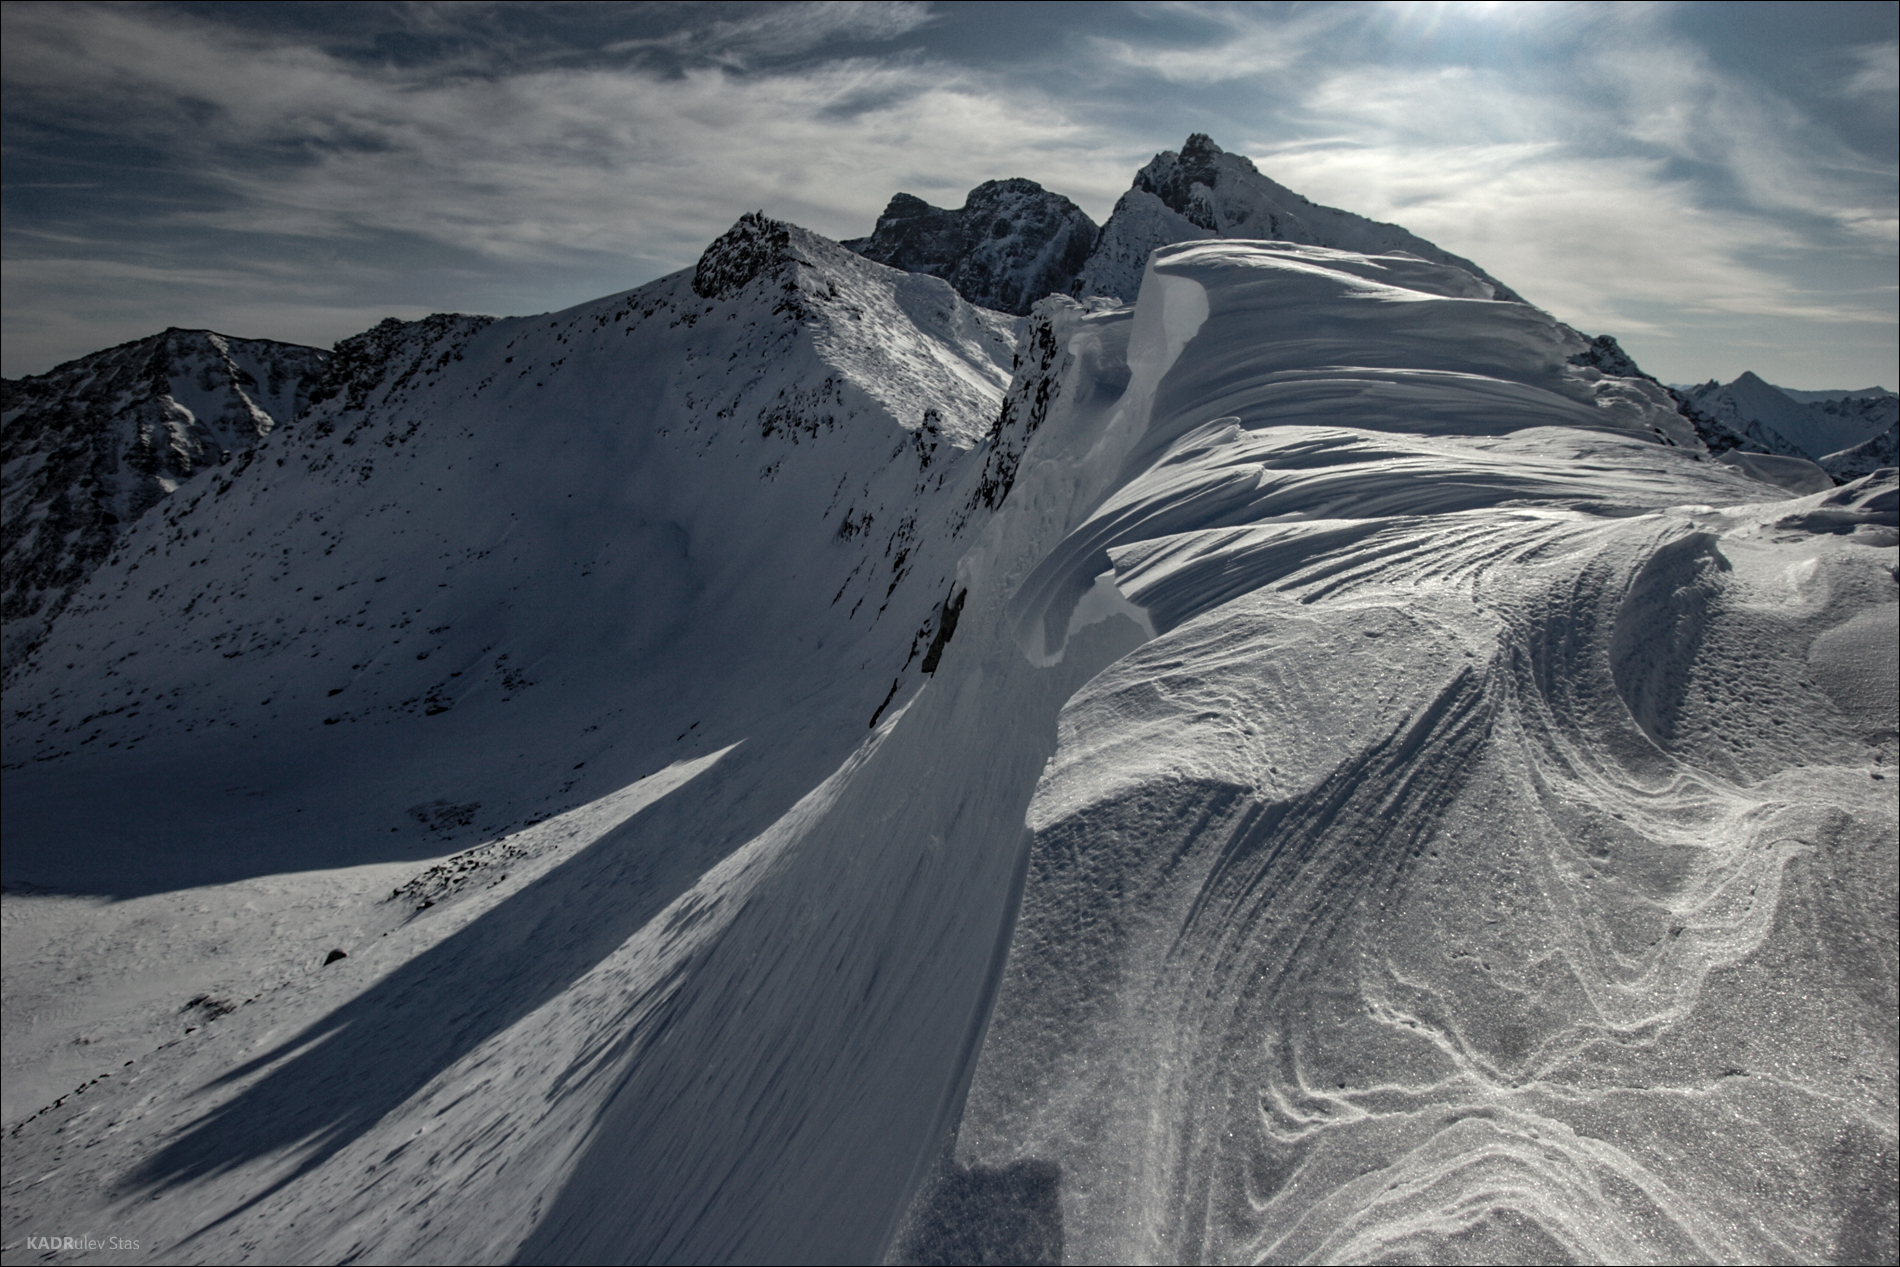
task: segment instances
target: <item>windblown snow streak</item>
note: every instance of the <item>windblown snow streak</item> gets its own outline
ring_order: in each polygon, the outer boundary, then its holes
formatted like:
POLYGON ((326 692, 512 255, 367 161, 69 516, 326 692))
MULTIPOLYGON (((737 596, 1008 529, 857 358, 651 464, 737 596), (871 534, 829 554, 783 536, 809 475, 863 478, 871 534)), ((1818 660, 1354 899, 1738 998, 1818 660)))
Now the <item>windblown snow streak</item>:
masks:
POLYGON ((1893 474, 1790 502, 1693 452, 1666 404, 1568 373, 1557 329, 1533 309, 1461 298, 1447 270, 1394 260, 1231 242, 1157 251, 1141 309, 1189 280, 1206 289, 1208 317, 1165 371, 1116 486, 1016 592, 1013 613, 1032 659, 1074 627, 1076 595, 1111 584, 1161 635, 1091 680, 1063 709, 1060 746, 1028 812, 1036 843, 1004 983, 946 1179, 916 1209, 904 1254, 937 1262, 946 1245, 1061 1246, 1066 1261, 1856 1261, 1894 1254, 1894 907, 1893 474), (1850 688, 1824 668, 1851 656, 1869 673, 1850 688), (971 1201, 967 1176, 997 1176, 991 1201, 971 1201), (1036 1200, 1004 1176, 1056 1176, 1036 1200))
POLYGON ((722 235, 693 272, 542 318, 392 324, 339 351, 338 391, 236 473, 136 524, 62 615, 8 701, 8 867, 125 901, 8 892, 7 1241, 82 1215, 177 1261, 1758 1261, 1890 1259, 1894 1253, 1896 485, 1891 471, 1806 497, 1710 454, 1663 388, 1452 262, 1270 242, 1198 240, 1154 252, 1134 306, 1048 298, 1021 323, 757 214, 722 235), (68 1023, 43 1001, 97 960, 126 978, 68 1023))

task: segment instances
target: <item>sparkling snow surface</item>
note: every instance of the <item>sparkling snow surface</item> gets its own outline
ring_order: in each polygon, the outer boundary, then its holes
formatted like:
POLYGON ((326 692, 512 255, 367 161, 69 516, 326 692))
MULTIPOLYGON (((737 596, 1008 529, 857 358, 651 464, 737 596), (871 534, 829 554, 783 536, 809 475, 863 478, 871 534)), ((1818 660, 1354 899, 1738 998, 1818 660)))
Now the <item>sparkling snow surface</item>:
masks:
POLYGON ((139 1237, 141 1249, 67 1258, 205 1261, 1855 1261, 1894 1253, 1896 485, 1891 471, 1805 497, 1708 458, 1659 388, 1573 364, 1581 339, 1457 269, 1410 258, 1216 239, 1156 251, 1133 308, 1049 299, 1020 327, 794 229, 777 264, 713 300, 680 276, 557 315, 423 330, 361 398, 277 431, 245 472, 136 525, 7 696, 5 1238, 10 1262, 35 1234, 139 1237))

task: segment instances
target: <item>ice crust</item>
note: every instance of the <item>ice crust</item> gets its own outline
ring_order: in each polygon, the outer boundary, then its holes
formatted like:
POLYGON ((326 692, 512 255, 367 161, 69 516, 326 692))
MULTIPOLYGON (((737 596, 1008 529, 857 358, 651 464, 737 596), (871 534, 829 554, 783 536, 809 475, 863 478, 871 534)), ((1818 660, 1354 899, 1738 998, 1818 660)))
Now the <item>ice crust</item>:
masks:
POLYGON ((794 228, 751 217, 692 273, 537 319, 391 328, 324 409, 269 436, 247 470, 144 518, 86 584, 7 697, 7 1243, 59 1215, 142 1239, 141 1261, 1395 1261, 1864 1261, 1894 1254, 1896 961, 1894 616, 1900 497, 1892 471, 1803 495, 1708 454, 1660 386, 1582 362, 1582 337, 1449 263, 1265 241, 1189 240, 1152 254, 1134 306, 1047 298, 1020 324, 794 228))

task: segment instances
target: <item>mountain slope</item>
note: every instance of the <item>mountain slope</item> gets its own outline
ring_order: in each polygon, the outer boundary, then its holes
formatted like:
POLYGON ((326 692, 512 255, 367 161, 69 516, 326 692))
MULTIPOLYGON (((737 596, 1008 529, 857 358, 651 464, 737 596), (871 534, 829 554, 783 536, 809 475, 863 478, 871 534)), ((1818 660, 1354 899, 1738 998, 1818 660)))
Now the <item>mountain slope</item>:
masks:
POLYGON ((263 443, 250 466, 134 525, 9 691, 6 875, 81 893, 7 892, 8 1097, 49 1090, 5 1135, 7 1243, 58 1217, 91 1220, 175 1260, 691 1261, 1420 1259, 1753 1261, 1891 1256, 1894 1123, 1894 561, 1900 526, 1891 477, 1801 498, 1710 457, 1667 393, 1559 323, 1448 264, 1285 243, 1197 241, 1155 253, 1133 307, 1048 298, 1021 324, 795 228, 747 216, 691 272, 541 318, 390 323, 337 350, 334 397, 263 443))
POLYGON ((45 374, 0 383, 0 505, 3 509, 0 555, 5 567, 0 671, 9 673, 42 637, 127 525, 196 476, 245 456, 272 428, 297 416, 318 391, 326 354, 317 349, 268 341, 237 339, 211 332, 173 329, 62 365, 45 374))
POLYGON ((1900 416, 1900 399, 1889 394, 1864 396, 1829 395, 1813 401, 1800 401, 1748 371, 1727 385, 1711 381, 1682 393, 1689 404, 1753 443, 1760 451, 1821 460, 1827 455, 1862 444, 1895 425, 1900 416))
POLYGON ((1885 430, 1855 446, 1822 457, 1819 463, 1827 473, 1838 481, 1844 482, 1862 477, 1884 469, 1900 466, 1900 424, 1890 422, 1885 430))
POLYGON ((1894 478, 1792 500, 1681 447, 1645 442, 1642 415, 1577 409, 1548 318, 1459 296, 1458 279, 1414 261, 1250 244, 1196 243, 1158 251, 1142 289, 1129 362, 1149 365, 1123 399, 1141 421, 1105 427, 1090 460, 1115 473, 1079 522, 1014 592, 1008 612, 1029 657, 1046 660, 1094 622, 1133 612, 1156 637, 1093 678, 1063 709, 1058 748, 1028 811, 1034 837, 1021 917, 955 1147, 899 1239, 904 1262, 1022 1259, 1055 1246, 1064 1261, 1809 1261, 1893 1254, 1895 900, 1894 478))
POLYGON ((1205 134, 1190 135, 1180 152, 1164 151, 1138 172, 1131 190, 1118 201, 1089 260, 1069 290, 1077 296, 1104 295, 1132 299, 1138 289, 1149 252, 1164 245, 1207 238, 1238 238, 1282 241, 1377 254, 1404 252, 1464 270, 1492 288, 1497 297, 1516 300, 1516 294, 1471 262, 1451 254, 1400 227, 1313 203, 1266 177, 1245 157, 1224 152, 1205 134))
MULTIPOLYGON (((270 762, 381 763, 356 754, 393 745, 475 745, 464 767, 443 756, 441 800, 490 806, 472 828, 522 819, 531 809, 479 786, 518 757, 488 750, 490 728, 582 712, 573 731, 652 707, 667 717, 615 755, 636 763, 661 753, 718 698, 744 710, 803 693, 800 658, 817 652, 863 676, 850 705, 858 731, 902 681, 914 683, 971 509, 959 456, 994 419, 1016 337, 1007 320, 963 304, 944 283, 875 266, 799 230, 748 220, 710 249, 696 277, 687 274, 542 319, 441 318, 385 325, 338 347, 332 378, 337 393, 203 488, 133 526, 8 694, 7 762, 12 769, 92 748, 154 753, 223 740, 242 748, 268 741, 270 762), (766 683, 727 682, 708 667, 670 677, 666 657, 759 666, 766 683), (643 702, 605 700, 600 685, 633 672, 643 702)), ((400 826, 416 796, 391 805, 365 793, 361 814, 400 826)), ((586 751, 547 758, 560 771, 607 746, 605 734, 586 751)), ((549 772, 534 805, 567 782, 549 772)))

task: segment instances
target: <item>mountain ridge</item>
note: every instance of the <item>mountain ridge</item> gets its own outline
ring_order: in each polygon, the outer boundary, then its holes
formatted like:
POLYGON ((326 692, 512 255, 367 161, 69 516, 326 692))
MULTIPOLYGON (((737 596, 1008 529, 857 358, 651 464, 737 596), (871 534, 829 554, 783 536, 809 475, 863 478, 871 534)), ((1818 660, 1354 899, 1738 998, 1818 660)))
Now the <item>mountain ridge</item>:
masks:
POLYGON ((122 525, 136 519, 205 469, 248 460, 247 454, 270 430, 302 413, 319 387, 329 352, 297 345, 172 328, 58 365, 46 374, 0 382, 0 462, 4 462, 4 523, 0 543, 7 578, 3 598, 6 631, 0 671, 9 673, 39 642, 84 578, 109 553, 122 525))
MULTIPOLYGON (((191 1261, 1770 1261, 1893 1257, 1896 922, 1895 475, 1834 485, 1807 461, 1761 454, 1648 376, 1607 335, 1591 340, 1466 268, 1419 254, 1220 236, 1137 190, 1196 233, 1148 251, 1133 302, 1048 294, 1017 318, 758 211, 741 217, 687 270, 550 314, 387 321, 336 346, 302 412, 223 466, 203 463, 119 533, 6 689, 6 1242, 64 1219, 191 1261)), ((1184 185, 1219 227, 1226 176, 1184 185)))

